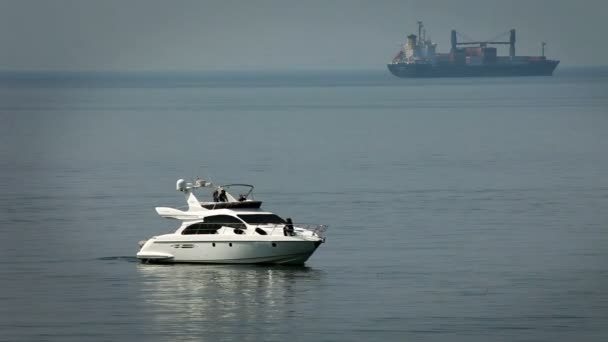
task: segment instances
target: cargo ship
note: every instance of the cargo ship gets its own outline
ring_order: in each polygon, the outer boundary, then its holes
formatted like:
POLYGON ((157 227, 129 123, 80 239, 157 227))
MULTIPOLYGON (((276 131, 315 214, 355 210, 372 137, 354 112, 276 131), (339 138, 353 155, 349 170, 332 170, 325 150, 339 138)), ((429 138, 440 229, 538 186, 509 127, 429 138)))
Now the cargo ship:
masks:
POLYGON ((407 35, 407 41, 388 66, 389 71, 396 76, 406 78, 446 77, 489 77, 512 76, 551 76, 559 63, 559 60, 551 60, 546 58, 544 53, 546 42, 541 42, 542 56, 516 56, 515 51, 516 32, 514 28, 508 32, 509 36, 509 41, 497 41, 493 39, 489 41, 475 41, 459 42, 456 30, 451 30, 451 49, 449 53, 436 53, 437 44, 433 43, 431 39, 426 37, 426 33, 422 22, 418 20, 418 35, 413 34, 407 35), (489 45, 509 45, 509 56, 498 56, 496 47, 489 45))

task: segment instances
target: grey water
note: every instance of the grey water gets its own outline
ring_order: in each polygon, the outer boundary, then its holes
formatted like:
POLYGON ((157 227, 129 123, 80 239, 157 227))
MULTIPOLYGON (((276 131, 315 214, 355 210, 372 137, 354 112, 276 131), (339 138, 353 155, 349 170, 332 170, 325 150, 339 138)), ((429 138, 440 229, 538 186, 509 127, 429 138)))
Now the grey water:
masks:
POLYGON ((407 80, 393 77, 384 70, 365 71, 165 73, 0 73, 0 341, 407 341, 607 341, 608 329, 608 69, 560 68, 554 77, 407 80), (184 199, 174 188, 176 179, 198 176, 220 183, 253 183, 264 208, 297 222, 328 224, 327 240, 303 267, 267 266, 143 265, 134 258, 139 240, 176 229, 177 222, 157 217, 154 206, 184 206, 184 199))

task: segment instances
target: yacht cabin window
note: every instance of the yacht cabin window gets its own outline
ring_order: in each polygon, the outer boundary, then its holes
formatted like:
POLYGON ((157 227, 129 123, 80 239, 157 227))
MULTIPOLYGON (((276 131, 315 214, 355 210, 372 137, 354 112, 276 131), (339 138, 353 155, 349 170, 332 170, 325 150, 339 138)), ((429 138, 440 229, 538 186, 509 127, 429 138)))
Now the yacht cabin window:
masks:
POLYGON ((239 214, 241 215, 236 215, 247 223, 253 225, 281 224, 285 224, 287 222, 280 217, 274 214, 239 214))
POLYGON ((217 215, 213 216, 205 217, 203 221, 189 226, 183 230, 182 235, 203 234, 215 234, 220 228, 225 227, 230 227, 236 229, 246 229, 245 224, 237 218, 227 215, 217 215))

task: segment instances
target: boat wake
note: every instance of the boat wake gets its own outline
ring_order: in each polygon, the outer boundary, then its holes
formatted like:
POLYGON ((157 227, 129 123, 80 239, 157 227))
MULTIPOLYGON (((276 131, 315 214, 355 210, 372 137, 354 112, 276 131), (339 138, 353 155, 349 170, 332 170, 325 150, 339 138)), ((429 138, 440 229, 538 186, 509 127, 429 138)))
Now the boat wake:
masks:
POLYGON ((96 259, 96 260, 105 261, 119 261, 132 262, 134 263, 139 261, 137 257, 131 256, 109 256, 107 257, 101 257, 96 259))

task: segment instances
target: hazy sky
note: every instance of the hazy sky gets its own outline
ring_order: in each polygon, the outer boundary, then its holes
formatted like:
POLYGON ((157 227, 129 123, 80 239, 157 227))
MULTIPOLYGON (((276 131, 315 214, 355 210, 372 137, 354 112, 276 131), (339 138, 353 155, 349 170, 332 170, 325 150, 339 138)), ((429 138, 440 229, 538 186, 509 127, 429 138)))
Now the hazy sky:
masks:
MULTIPOLYGON (((417 18, 424 21, 432 37, 439 45, 439 51, 449 51, 449 30, 454 28, 475 39, 486 40, 511 28, 517 28, 517 55, 540 55, 540 41, 547 41, 547 55, 562 60, 562 65, 607 65, 608 55, 608 1, 594 0, 565 1, 535 0, 520 1, 498 0, 453 0, 321 1, 261 0, 243 1, 167 0, 0 0, 0 70, 31 69, 92 70, 195 70, 321 68, 368 68, 381 67, 391 59, 408 33, 415 31, 417 18)), ((501 48, 501 54, 507 54, 507 48, 501 48)))

